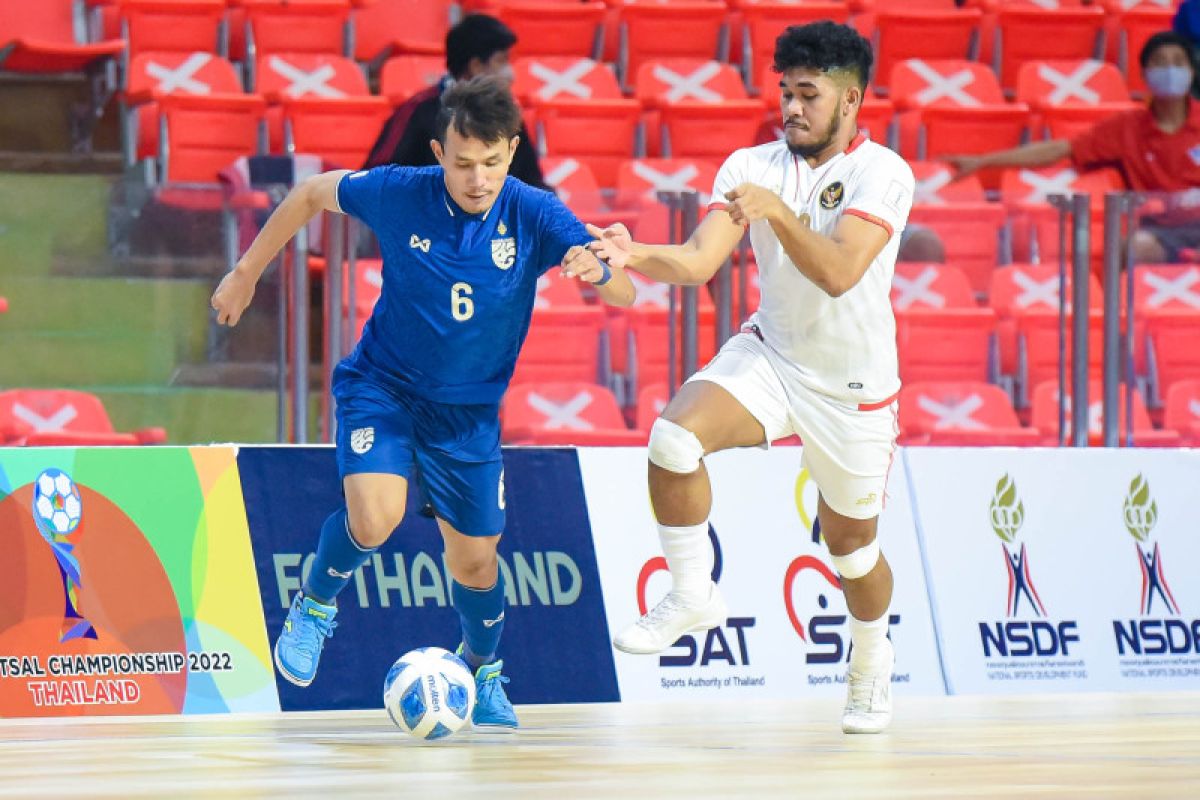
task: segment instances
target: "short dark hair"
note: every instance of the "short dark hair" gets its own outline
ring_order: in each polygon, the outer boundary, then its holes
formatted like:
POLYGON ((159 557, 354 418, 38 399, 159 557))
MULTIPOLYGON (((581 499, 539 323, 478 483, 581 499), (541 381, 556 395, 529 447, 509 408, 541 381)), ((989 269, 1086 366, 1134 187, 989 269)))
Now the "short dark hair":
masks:
POLYGON ((445 44, 447 71, 455 78, 465 77, 471 58, 478 58, 483 62, 488 61, 496 52, 509 50, 516 44, 517 38, 514 32, 499 19, 485 14, 472 14, 466 16, 447 32, 445 44))
POLYGON ((1150 59, 1156 51, 1163 47, 1172 45, 1181 47, 1194 67, 1195 63, 1191 42, 1180 34, 1172 30, 1166 30, 1154 34, 1144 43, 1139 55, 1139 63, 1141 68, 1145 69, 1150 59))
POLYGON ((461 136, 477 139, 489 144, 502 139, 508 140, 520 133, 522 121, 520 111, 513 97, 507 82, 495 76, 480 76, 473 79, 457 82, 441 96, 441 102, 435 125, 435 131, 438 141, 444 145, 450 125, 461 136))
POLYGON ((854 74, 861 89, 865 90, 869 79, 873 56, 870 43, 850 26, 836 23, 827 20, 801 25, 794 25, 787 28, 776 40, 773 69, 780 73, 798 67, 815 69, 824 72, 846 71, 854 74))

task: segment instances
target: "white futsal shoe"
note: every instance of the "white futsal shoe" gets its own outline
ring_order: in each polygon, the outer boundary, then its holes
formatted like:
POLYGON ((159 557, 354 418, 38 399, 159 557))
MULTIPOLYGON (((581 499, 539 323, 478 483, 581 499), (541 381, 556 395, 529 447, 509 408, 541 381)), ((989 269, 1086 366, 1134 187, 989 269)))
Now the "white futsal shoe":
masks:
POLYGON ((858 672, 852 666, 848 674, 847 700, 842 720, 842 732, 850 734, 881 733, 889 726, 892 717, 891 680, 894 667, 894 650, 890 641, 885 639, 886 649, 886 660, 880 659, 887 666, 872 672, 858 672))
POLYGON ((630 654, 655 654, 667 649, 683 634, 695 631, 704 631, 724 624, 727 616, 727 608, 715 584, 711 584, 708 600, 698 605, 685 604, 674 592, 669 593, 652 609, 614 638, 613 643, 617 649, 630 654))

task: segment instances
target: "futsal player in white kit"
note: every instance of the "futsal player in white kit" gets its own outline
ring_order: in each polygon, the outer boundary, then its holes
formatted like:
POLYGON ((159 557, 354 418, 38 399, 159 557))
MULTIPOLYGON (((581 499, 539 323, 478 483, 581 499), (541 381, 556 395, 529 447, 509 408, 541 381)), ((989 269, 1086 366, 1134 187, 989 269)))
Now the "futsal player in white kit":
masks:
POLYGON ((894 578, 875 538, 897 434, 898 363, 889 293, 900 239, 912 202, 914 178, 901 156, 867 138, 856 125, 873 59, 870 44, 849 26, 821 22, 788 28, 777 40, 773 67, 780 73, 785 140, 733 152, 717 175, 710 210, 689 241, 681 245, 648 245, 632 241, 624 226, 591 227, 593 251, 614 266, 630 267, 656 280, 688 286, 706 283, 730 256, 748 226, 761 280, 761 307, 707 366, 688 379, 653 425, 648 446, 650 492, 662 546, 672 577, 672 589, 656 607, 614 638, 615 647, 629 653, 657 653, 671 646, 681 634, 723 624, 727 608, 710 576, 714 558, 707 534, 712 492, 702 457, 728 448, 762 446, 796 432, 803 441, 802 461, 820 490, 819 522, 846 595, 853 644, 842 728, 847 733, 880 733, 891 720, 890 683, 894 659, 887 622, 894 578))

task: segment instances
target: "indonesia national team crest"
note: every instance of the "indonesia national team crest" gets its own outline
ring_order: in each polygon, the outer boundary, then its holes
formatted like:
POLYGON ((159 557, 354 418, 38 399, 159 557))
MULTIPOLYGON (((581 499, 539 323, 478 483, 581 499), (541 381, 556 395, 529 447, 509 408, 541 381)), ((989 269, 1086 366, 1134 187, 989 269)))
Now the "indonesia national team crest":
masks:
POLYGON ((502 238, 491 240, 491 248, 492 260, 496 267, 502 270, 507 270, 513 266, 516 256, 516 248, 515 237, 505 236, 508 230, 505 224, 502 220, 497 227, 497 232, 502 238))

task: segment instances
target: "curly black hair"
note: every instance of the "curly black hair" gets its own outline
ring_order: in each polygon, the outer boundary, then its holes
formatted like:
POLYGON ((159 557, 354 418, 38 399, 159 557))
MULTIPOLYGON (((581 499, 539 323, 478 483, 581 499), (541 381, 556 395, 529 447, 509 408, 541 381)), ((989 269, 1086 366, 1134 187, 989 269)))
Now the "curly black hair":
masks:
POLYGON ((773 70, 780 73, 795 67, 811 68, 824 72, 846 71, 854 74, 861 89, 865 91, 873 62, 873 55, 870 43, 850 26, 827 21, 789 26, 777 39, 775 48, 773 70))

